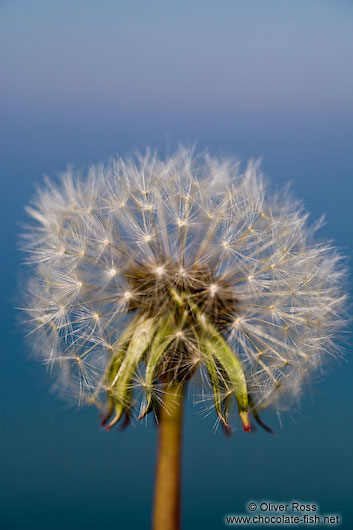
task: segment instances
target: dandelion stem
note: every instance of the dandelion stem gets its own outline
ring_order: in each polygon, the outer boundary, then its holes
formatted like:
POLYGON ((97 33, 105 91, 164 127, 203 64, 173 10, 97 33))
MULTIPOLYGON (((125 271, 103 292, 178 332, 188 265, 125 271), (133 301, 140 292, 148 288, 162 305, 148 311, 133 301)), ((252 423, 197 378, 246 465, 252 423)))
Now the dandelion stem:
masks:
POLYGON ((153 530, 178 530, 180 527, 180 471, 182 428, 183 402, 183 385, 179 383, 168 385, 164 396, 164 400, 160 415, 158 448, 155 489, 154 511, 153 520, 153 530))

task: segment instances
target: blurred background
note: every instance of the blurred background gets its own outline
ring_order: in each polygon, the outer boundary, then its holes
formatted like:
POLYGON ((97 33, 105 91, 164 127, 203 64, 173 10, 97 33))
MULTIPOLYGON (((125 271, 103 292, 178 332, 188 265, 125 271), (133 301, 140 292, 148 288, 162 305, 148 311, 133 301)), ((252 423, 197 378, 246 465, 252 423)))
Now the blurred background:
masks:
MULTIPOLYGON (((78 411, 60 402, 50 390, 50 376, 29 354, 15 307, 17 284, 25 272, 16 246, 21 223, 26 221, 24 209, 45 174, 54 176, 69 164, 84 170, 91 163, 105 161, 114 154, 126 155, 149 144, 163 155, 174 149, 178 142, 196 144, 198 150, 207 148, 214 154, 261 158, 263 171, 277 188, 291 181, 296 196, 303 199, 313 221, 326 212, 327 222, 320 236, 334 240, 351 263, 352 254, 353 188, 353 1, 299 0, 292 2, 276 0, 228 0, 130 1, 98 0, 1 0, 0 5, 0 52, 1 278, 1 400, 1 472, 0 527, 5 530, 149 528, 156 446, 156 428, 150 420, 148 426, 136 424, 124 432, 106 432, 99 427, 97 410, 88 408, 78 411)), ((346 345, 347 357, 331 364, 328 377, 319 376, 298 409, 278 417, 269 411, 264 418, 277 432, 272 436, 261 430, 248 436, 238 429, 230 439, 214 429, 215 416, 205 418, 189 403, 185 419, 183 473, 183 529, 215 530, 225 528, 224 515, 245 512, 247 500, 271 499, 274 503, 296 500, 318 504, 321 513, 342 514, 344 530, 353 528, 352 485, 352 347, 346 345)))

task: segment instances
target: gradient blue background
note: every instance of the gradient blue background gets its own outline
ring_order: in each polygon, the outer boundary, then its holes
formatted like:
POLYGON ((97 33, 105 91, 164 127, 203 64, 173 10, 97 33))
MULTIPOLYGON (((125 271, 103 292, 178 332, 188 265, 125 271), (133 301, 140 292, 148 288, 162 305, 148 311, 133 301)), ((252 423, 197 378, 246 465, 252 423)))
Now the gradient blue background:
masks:
MULTIPOLYGON (((320 235, 335 240, 350 260, 352 255, 353 137, 353 1, 299 0, 231 0, 127 1, 99 0, 9 0, 0 2, 0 66, 1 262, 1 401, 1 492, 0 527, 5 530, 140 529, 149 527, 155 457, 156 428, 137 425, 122 433, 101 431, 95 409, 71 410, 48 391, 51 381, 41 366, 29 358, 21 327, 16 321, 16 286, 24 271, 15 245, 20 223, 26 220, 23 209, 44 174, 54 174, 70 163, 83 168, 117 153, 124 155, 147 144, 165 153, 179 142, 195 142, 200 150, 207 147, 214 153, 263 158, 263 169, 277 187, 290 180, 297 196, 303 199, 314 220, 326 211, 328 223, 320 235)), ((344 530, 353 528, 352 485, 352 375, 351 348, 348 344, 346 360, 332 363, 328 378, 319 377, 310 394, 304 396, 301 409, 282 415, 283 429, 274 415, 267 413, 266 420, 277 429, 273 437, 262 431, 249 436, 238 431, 229 439, 213 431, 214 416, 202 420, 191 405, 186 410, 183 471, 183 529, 224 529, 224 514, 244 512, 248 499, 298 500, 318 503, 322 513, 342 513, 344 530)))

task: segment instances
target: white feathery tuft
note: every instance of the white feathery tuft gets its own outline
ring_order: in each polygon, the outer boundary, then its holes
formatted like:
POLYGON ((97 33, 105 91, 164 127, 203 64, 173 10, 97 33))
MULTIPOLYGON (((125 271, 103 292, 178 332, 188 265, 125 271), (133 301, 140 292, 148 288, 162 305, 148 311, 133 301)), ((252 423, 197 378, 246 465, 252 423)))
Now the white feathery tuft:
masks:
MULTIPOLYGON (((271 197, 266 194, 258 164, 250 162, 243 173, 237 162, 210 157, 196 158, 188 149, 181 149, 164 161, 149 153, 134 160, 116 159, 108 165, 91 168, 87 178, 82 178, 70 168, 57 185, 48 180, 27 210, 34 222, 26 232, 23 245, 33 272, 28 284, 26 306, 31 333, 36 335, 35 350, 58 375, 58 380, 64 391, 76 394, 78 402, 104 403, 113 381, 107 379, 107 368, 115 353, 114 347, 138 313, 145 314, 147 323, 168 311, 172 291, 188 295, 191 300, 220 333, 243 366, 248 390, 257 411, 271 404, 281 407, 287 402, 286 397, 299 398, 304 383, 337 352, 335 333, 343 324, 344 295, 341 286, 345 271, 340 257, 331 246, 316 242, 303 208, 286 193, 271 197)), ((180 319, 180 327, 176 327, 158 371, 160 376, 170 371, 173 377, 190 379, 196 367, 203 373, 201 394, 206 395, 205 359, 194 320, 180 319)), ((143 388, 148 377, 139 363, 129 379, 125 398, 128 402, 135 388, 143 388)), ((157 395, 160 390, 154 379, 149 388, 157 395)), ((218 379, 226 378, 223 371, 215 364, 218 379)))

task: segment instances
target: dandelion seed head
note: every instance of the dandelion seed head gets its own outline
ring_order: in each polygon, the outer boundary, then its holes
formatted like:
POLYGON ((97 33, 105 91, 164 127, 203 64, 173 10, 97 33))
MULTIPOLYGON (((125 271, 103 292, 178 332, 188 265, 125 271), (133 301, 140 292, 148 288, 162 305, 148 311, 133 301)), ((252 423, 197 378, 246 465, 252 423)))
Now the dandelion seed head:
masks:
POLYGON ((105 167, 92 167, 85 179, 70 170, 55 184, 48 179, 27 211, 34 221, 22 239, 32 273, 28 283, 26 304, 31 336, 36 336, 35 348, 44 361, 56 369, 57 383, 65 394, 74 393, 79 403, 114 403, 116 412, 109 426, 134 409, 136 387, 144 387, 146 407, 138 405, 140 417, 160 400, 161 382, 168 380, 186 382, 200 375, 202 396, 211 388, 214 409, 226 425, 230 399, 234 395, 239 402, 239 385, 232 377, 231 365, 244 379, 253 412, 269 406, 286 407, 289 398, 298 399, 306 382, 337 352, 335 333, 342 327, 345 299, 341 286, 345 273, 341 258, 331 245, 315 241, 316 227, 311 227, 301 205, 286 194, 271 195, 266 193, 258 163, 250 162, 243 172, 239 163, 210 157, 195 157, 188 149, 182 149, 164 161, 150 153, 135 160, 116 159, 105 167))

